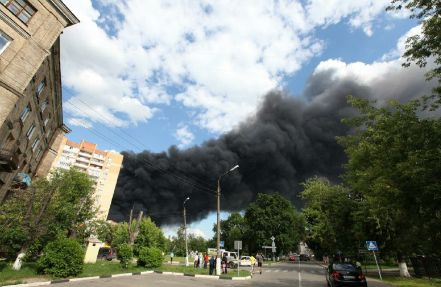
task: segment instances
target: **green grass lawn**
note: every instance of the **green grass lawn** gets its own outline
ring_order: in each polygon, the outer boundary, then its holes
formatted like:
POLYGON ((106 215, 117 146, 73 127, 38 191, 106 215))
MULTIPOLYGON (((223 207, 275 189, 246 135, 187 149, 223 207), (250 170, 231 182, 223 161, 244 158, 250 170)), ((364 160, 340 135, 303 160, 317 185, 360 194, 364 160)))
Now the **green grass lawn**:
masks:
MULTIPOLYGON (((43 281, 55 279, 50 276, 46 275, 41 275, 37 273, 37 268, 35 263, 24 263, 20 271, 16 271, 12 270, 11 264, 3 264, 3 266, 0 266, 0 286, 3 285, 16 284, 37 281, 43 281)), ((85 264, 82 273, 76 277, 85 277, 107 275, 124 273, 146 271, 147 269, 142 267, 138 267, 134 264, 131 264, 128 269, 121 268, 119 263, 110 261, 103 261, 99 260, 94 264, 85 264)))
POLYGON ((417 278, 413 278, 391 277, 386 277, 385 276, 384 281, 394 286, 401 287, 441 287, 441 279, 433 279, 429 280, 429 279, 417 278))
MULTIPOLYGON (((52 276, 37 274, 37 267, 35 263, 24 263, 20 271, 14 271, 11 264, 1 263, 0 268, 0 286, 32 282, 53 280, 52 276)), ((76 277, 84 277, 99 276, 124 273, 147 271, 146 268, 136 266, 135 264, 131 264, 128 269, 121 268, 119 263, 114 261, 104 261, 100 260, 93 264, 85 264, 82 273, 76 277)), ((156 270, 160 271, 164 271, 185 273, 192 274, 203 274, 208 275, 208 269, 200 268, 194 268, 191 266, 186 267, 182 265, 164 265, 156 270)), ((237 270, 230 269, 227 276, 237 276, 237 270)), ((241 270, 239 274, 241 277, 250 275, 248 270, 241 270)))
MULTIPOLYGON (((209 273, 209 269, 199 268, 195 268, 192 266, 187 266, 189 267, 178 265, 164 265, 161 267, 154 270, 160 271, 173 272, 191 274, 199 274, 208 275, 209 273)), ((237 269, 228 269, 228 274, 224 275, 226 276, 237 277, 237 269)), ((251 275, 250 274, 248 267, 247 270, 240 270, 239 275, 239 277, 243 277, 251 275)))
POLYGON ((48 279, 50 277, 43 275, 37 274, 37 268, 35 263, 24 263, 20 271, 16 271, 12 270, 12 264, 7 264, 3 262, 0 268, 0 286, 5 285, 14 284, 18 284, 27 282, 32 281, 43 281, 48 279))
MULTIPOLYGON (((179 262, 181 264, 185 263, 185 257, 176 257, 176 255, 173 259, 173 262, 179 262)), ((166 262, 170 261, 170 257, 171 256, 167 255, 165 256, 164 257, 164 262, 166 262)), ((193 258, 190 258, 189 256, 189 262, 192 263, 193 263, 193 258)))

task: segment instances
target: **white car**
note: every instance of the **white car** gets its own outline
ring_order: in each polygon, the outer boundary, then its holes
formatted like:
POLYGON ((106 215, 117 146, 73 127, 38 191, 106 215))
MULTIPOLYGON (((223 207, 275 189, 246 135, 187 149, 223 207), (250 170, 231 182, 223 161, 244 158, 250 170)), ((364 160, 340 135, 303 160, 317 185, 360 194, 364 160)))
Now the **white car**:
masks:
POLYGON ((240 266, 251 266, 251 264, 250 257, 248 256, 241 256, 240 259, 240 266))

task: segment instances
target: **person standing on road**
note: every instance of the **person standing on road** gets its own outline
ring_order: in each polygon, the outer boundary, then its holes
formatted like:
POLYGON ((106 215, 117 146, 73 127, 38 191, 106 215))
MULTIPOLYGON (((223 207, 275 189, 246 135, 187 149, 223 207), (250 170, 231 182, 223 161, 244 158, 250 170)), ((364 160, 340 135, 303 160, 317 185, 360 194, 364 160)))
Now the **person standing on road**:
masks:
POLYGON ((202 268, 203 264, 203 258, 202 253, 199 253, 198 262, 198 267, 201 268, 202 268))
POLYGON ((227 274, 227 268, 228 260, 226 254, 227 253, 224 253, 222 259, 222 265, 223 273, 227 274))
POLYGON ((207 265, 208 265, 209 258, 207 253, 205 253, 204 256, 204 269, 207 269, 207 265))
POLYGON ((199 259, 197 252, 194 254, 194 268, 197 268, 198 266, 198 257, 199 259))
POLYGON ((172 251, 170 254, 170 260, 171 264, 173 264, 173 260, 174 254, 172 251))
POLYGON ((256 259, 255 257, 251 255, 250 258, 250 262, 251 268, 250 273, 253 274, 254 272, 254 267, 256 263, 256 259))
POLYGON ((215 260, 213 256, 212 255, 209 261, 209 275, 213 275, 213 273, 215 266, 215 260))
POLYGON ((256 256, 257 261, 260 274, 262 274, 263 256, 262 258, 262 255, 259 253, 257 253, 256 256))

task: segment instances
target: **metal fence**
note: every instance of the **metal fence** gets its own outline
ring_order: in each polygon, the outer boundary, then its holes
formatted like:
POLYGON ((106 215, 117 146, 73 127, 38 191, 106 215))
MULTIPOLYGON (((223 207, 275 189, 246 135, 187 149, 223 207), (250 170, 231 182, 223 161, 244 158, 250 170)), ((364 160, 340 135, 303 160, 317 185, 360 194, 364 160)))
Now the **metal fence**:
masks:
POLYGON ((441 258, 437 257, 421 256, 417 256, 415 257, 411 257, 410 260, 411 260, 415 275, 418 277, 420 277, 441 278, 441 258))

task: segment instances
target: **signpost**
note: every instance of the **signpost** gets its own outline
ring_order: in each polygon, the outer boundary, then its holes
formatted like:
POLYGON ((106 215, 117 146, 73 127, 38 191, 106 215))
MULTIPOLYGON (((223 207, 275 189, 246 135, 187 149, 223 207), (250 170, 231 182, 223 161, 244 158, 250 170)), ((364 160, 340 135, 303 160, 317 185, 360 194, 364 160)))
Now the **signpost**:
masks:
POLYGON ((366 246, 368 250, 373 252, 373 255, 375 260, 379 275, 380 279, 381 281, 382 279, 382 277, 378 262, 376 256, 375 251, 379 251, 378 246, 376 241, 366 241, 366 246))
POLYGON ((272 240, 272 246, 271 244, 272 254, 273 255, 272 258, 274 262, 275 260, 275 254, 276 250, 275 241, 274 243, 275 238, 273 235, 270 239, 272 240))
POLYGON ((237 249, 238 258, 238 262, 237 271, 239 277, 240 258, 240 251, 242 248, 242 241, 234 241, 234 248, 237 249))

